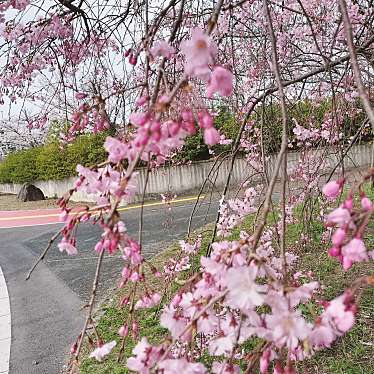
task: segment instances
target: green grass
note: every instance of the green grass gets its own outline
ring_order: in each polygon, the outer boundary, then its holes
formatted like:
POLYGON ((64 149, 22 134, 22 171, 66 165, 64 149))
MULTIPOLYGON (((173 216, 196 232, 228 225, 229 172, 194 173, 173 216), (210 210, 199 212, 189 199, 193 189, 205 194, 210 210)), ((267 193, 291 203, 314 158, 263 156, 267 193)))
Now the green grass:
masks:
MULTIPOLYGON (((337 374, 374 374, 374 312, 374 287, 364 290, 361 296, 357 318, 357 322, 352 330, 342 338, 338 339, 330 349, 320 351, 311 358, 299 363, 299 373, 337 374)), ((308 230, 311 240, 307 246, 301 246, 299 240, 301 233, 305 232, 306 228, 304 224, 292 224, 287 226, 287 245, 299 255, 298 269, 305 270, 313 270, 314 278, 326 286, 318 296, 324 299, 330 299, 342 293, 345 287, 349 286, 353 280, 363 275, 374 275, 372 263, 355 264, 349 271, 344 272, 336 260, 327 257, 327 245, 321 242, 321 235, 323 231, 322 223, 311 221, 308 225, 308 230)), ((98 332, 105 341, 118 340, 117 330, 128 318, 128 308, 119 309, 116 304, 126 290, 122 290, 115 296, 113 304, 102 306, 102 315, 98 322, 98 332)), ((85 374, 126 373, 130 372, 124 367, 125 360, 121 363, 117 362, 119 347, 118 345, 103 363, 98 363, 94 360, 88 358, 88 347, 85 347, 85 354, 80 367, 80 373, 85 374)), ((141 337, 146 336, 151 343, 159 343, 166 337, 166 331, 158 323, 159 311, 158 307, 147 310, 140 310, 136 312, 140 324, 139 329, 141 337)), ((155 257, 153 262, 159 269, 172 256, 178 252, 178 245, 173 245, 155 257)), ((236 228, 228 240, 237 239, 241 229, 251 231, 253 224, 253 215, 245 219, 240 228, 236 228)), ((369 249, 373 249, 374 239, 374 224, 372 219, 365 239, 369 249)), ((210 227, 204 228, 201 253, 204 253, 211 236, 210 227)), ((132 339, 128 338, 125 345, 124 358, 130 357, 134 344, 132 339)), ((198 267, 198 257, 193 262, 190 270, 186 272, 181 278, 186 280, 198 267)), ((245 343, 245 351, 249 351, 256 343, 251 340, 245 343)), ((159 280, 155 279, 154 289, 165 289, 159 280)), ((177 289, 178 285, 172 284, 166 298, 177 289)), ((203 354, 202 361, 209 362, 210 358, 203 354)), ((370 190, 366 189, 368 196, 373 198, 374 194, 370 190)), ((268 220, 273 222, 273 216, 268 220)))
MULTIPOLYGON (((97 329, 100 335, 105 342, 113 340, 117 340, 117 345, 107 359, 103 363, 99 363, 95 360, 88 357, 88 353, 91 349, 87 346, 84 347, 83 358, 80 367, 80 374, 130 373, 124 366, 124 363, 118 363, 117 359, 120 348, 120 342, 117 332, 120 326, 128 322, 128 308, 118 308, 118 303, 124 295, 128 293, 130 289, 126 288, 119 290, 111 304, 102 306, 99 311, 100 317, 97 322, 97 329)), ((167 330, 163 328, 159 325, 159 308, 156 307, 145 310, 141 309, 135 312, 139 325, 139 329, 140 337, 147 337, 149 342, 157 344, 165 338, 167 330)), ((176 256, 179 251, 179 244, 175 243, 159 254, 152 259, 152 264, 159 269, 172 257, 176 256)), ((204 254, 209 243, 212 232, 211 225, 207 225, 202 229, 195 232, 193 236, 202 234, 202 242, 200 254, 204 254)), ((197 256, 191 260, 191 268, 187 271, 181 273, 178 279, 183 280, 195 273, 199 266, 199 257, 197 256)), ((131 352, 134 347, 133 339, 129 337, 125 339, 125 347, 123 357, 127 358, 131 356, 131 352)), ((162 294, 166 287, 161 283, 159 278, 153 278, 154 283, 152 285, 154 290, 158 290, 162 294)), ((172 294, 179 288, 178 284, 172 283, 167 290, 166 299, 170 299, 170 295, 172 294)), ((151 275, 149 269, 145 269, 146 277, 151 275)))
MULTIPOLYGON (((319 352, 309 360, 299 366, 305 368, 313 368, 312 373, 356 374, 365 374, 374 373, 374 362, 372 359, 374 352, 373 340, 374 336, 374 309, 373 305, 374 295, 374 288, 366 288, 363 293, 359 305, 359 311, 357 317, 357 323, 351 331, 333 345, 331 349, 324 350, 319 352)), ((301 260, 302 264, 305 269, 309 269, 313 265, 314 273, 314 277, 323 283, 326 287, 323 291, 323 298, 330 299, 340 294, 344 288, 348 286, 355 279, 364 274, 374 274, 372 265, 368 263, 354 265, 347 273, 343 272, 340 265, 333 259, 329 258, 321 251, 316 250, 305 254, 301 260)))

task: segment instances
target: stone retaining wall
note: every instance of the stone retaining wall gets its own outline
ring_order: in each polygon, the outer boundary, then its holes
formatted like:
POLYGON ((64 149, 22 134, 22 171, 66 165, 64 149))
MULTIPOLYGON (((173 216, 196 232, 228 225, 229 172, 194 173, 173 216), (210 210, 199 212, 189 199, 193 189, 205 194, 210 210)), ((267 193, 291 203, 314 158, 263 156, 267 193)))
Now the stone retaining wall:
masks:
MULTIPOLYGON (((161 167, 152 171, 149 176, 148 184, 146 190, 146 194, 148 198, 157 197, 162 193, 169 191, 179 194, 188 193, 193 193, 198 191, 210 173, 210 181, 207 187, 210 187, 214 183, 215 188, 220 189, 225 183, 230 166, 230 158, 216 163, 213 161, 204 161, 193 163, 188 165, 170 166, 161 167)), ((370 166, 371 160, 371 145, 366 144, 364 145, 357 145, 351 148, 344 160, 344 164, 346 168, 370 166)), ((60 197, 71 188, 76 178, 72 177, 61 180, 37 181, 32 184, 40 188, 47 197, 60 197)), ((241 183, 251 176, 256 180, 256 170, 252 167, 243 159, 239 158, 235 161, 231 181, 233 185, 241 183)), ((324 172, 328 172, 337 164, 341 158, 341 154, 330 148, 324 148, 322 149, 309 151, 309 157, 326 161, 326 166, 324 172)), ((141 196, 146 176, 146 169, 138 169, 138 192, 133 202, 139 201, 141 196)), ((300 161, 302 155, 298 152, 288 152, 288 170, 295 168, 300 161)), ((0 184, 0 192, 5 193, 17 194, 21 187, 21 184, 0 184)), ((94 201, 93 197, 81 192, 77 192, 72 199, 74 201, 83 201, 87 202, 94 201)), ((270 155, 266 161, 269 175, 275 166, 276 155, 270 155)))

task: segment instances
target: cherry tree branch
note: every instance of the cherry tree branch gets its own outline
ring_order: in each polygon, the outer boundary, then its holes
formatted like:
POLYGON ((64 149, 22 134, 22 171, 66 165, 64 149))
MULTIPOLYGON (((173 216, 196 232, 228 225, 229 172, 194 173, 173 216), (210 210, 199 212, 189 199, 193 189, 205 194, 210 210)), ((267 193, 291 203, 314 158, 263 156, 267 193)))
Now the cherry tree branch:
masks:
POLYGON ((360 97, 367 115, 371 124, 373 133, 374 133, 374 111, 370 103, 368 95, 363 83, 360 69, 357 58, 357 50, 354 44, 353 39, 352 25, 349 19, 347 9, 347 5, 345 0, 339 0, 340 9, 342 16, 345 34, 346 36, 349 53, 350 62, 354 73, 354 77, 360 97))
POLYGON ((77 349, 74 355, 76 361, 77 361, 82 348, 83 341, 86 334, 87 327, 90 322, 92 318, 92 313, 94 304, 96 297, 101 268, 105 252, 103 249, 99 254, 98 258, 94 277, 93 281, 91 294, 90 299, 87 305, 87 313, 84 325, 81 332, 79 341, 77 347, 77 349))
MULTIPOLYGON (((272 53, 272 69, 275 76, 278 87, 278 90, 282 115, 282 137, 281 148, 278 157, 282 157, 281 184, 281 199, 280 203, 281 211, 281 223, 280 246, 283 274, 285 278, 286 272, 285 241, 286 215, 285 205, 286 201, 287 164, 288 128, 288 118, 286 106, 286 102, 282 79, 281 78, 279 65, 278 61, 276 39, 269 8, 267 0, 263 0, 264 11, 267 22, 268 31, 270 38, 272 53)), ((265 207, 265 212, 263 213, 262 220, 266 223, 267 211, 270 201, 265 200, 264 209, 265 207)), ((279 172, 279 171, 276 167, 273 173, 274 181, 279 172)), ((272 190, 268 195, 270 200, 273 192, 271 187, 268 188, 272 190)), ((257 235, 261 235, 260 231, 257 235)))
POLYGON ((63 230, 63 229, 54 234, 41 254, 32 266, 29 271, 25 279, 25 280, 29 280, 30 277, 33 272, 41 261, 43 261, 43 260, 47 254, 55 240, 60 236, 63 230))

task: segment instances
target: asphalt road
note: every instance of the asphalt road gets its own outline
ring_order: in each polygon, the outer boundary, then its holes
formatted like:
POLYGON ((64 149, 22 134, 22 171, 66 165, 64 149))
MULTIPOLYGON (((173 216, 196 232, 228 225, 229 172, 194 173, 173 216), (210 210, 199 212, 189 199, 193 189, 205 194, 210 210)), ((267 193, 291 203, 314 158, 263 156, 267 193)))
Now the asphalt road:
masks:
MULTIPOLYGON (((101 234, 99 228, 88 224, 81 226, 78 232, 78 256, 70 257, 60 253, 55 244, 51 249, 45 261, 39 265, 29 281, 25 281, 25 275, 52 235, 60 228, 62 224, 52 224, 16 228, 0 229, 0 262, 7 282, 11 306, 12 330, 12 339, 10 365, 10 374, 47 374, 59 373, 65 361, 69 347, 79 333, 83 323, 84 313, 81 308, 88 298, 95 269, 97 256, 92 249, 101 234)), ((143 253, 148 257, 160 251, 172 242, 185 236, 189 216, 195 201, 174 203, 170 211, 163 206, 145 207, 144 214, 143 253)), ((105 256, 100 285, 99 299, 109 293, 115 286, 120 271, 123 266, 123 260, 118 256, 105 256)), ((205 202, 200 205, 193 221, 193 228, 201 227, 205 223, 214 221, 218 204, 216 201, 212 204, 205 202)), ((123 218, 130 235, 137 237, 139 208, 123 212, 123 218)))

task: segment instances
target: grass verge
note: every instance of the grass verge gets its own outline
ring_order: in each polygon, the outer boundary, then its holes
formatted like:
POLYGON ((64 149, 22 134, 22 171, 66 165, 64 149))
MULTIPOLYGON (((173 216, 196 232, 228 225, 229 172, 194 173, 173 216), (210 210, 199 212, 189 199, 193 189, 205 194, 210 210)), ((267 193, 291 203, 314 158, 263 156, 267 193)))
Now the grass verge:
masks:
MULTIPOLYGON (((319 352, 311 358, 299 364, 299 373, 332 374, 367 374, 374 373, 374 312, 373 314, 374 288, 364 290, 361 296, 357 318, 357 322, 352 330, 342 338, 336 341, 331 348, 319 352)), ((319 297, 326 299, 331 299, 340 294, 355 279, 363 275, 374 274, 372 263, 365 263, 355 264, 348 272, 344 272, 339 264, 335 260, 328 257, 326 245, 322 243, 321 236, 323 229, 322 224, 318 222, 310 222, 311 236, 307 246, 299 245, 301 236, 305 228, 299 224, 292 224, 288 226, 288 247, 292 247, 299 257, 298 269, 306 271, 312 270, 314 278, 326 286, 321 290, 319 297)), ((98 320, 97 330, 104 341, 119 340, 117 333, 118 329, 128 319, 128 308, 118 308, 118 302, 127 290, 119 290, 111 304, 103 305, 100 311, 101 316, 98 320)), ((124 360, 118 364, 117 359, 119 346, 116 347, 104 362, 99 363, 92 359, 88 358, 88 347, 85 347, 84 355, 80 368, 80 374, 120 374, 129 372, 125 367, 125 359, 131 356, 131 352, 134 346, 132 339, 128 338, 125 345, 124 360)), ((146 336, 151 343, 160 343, 166 335, 167 331, 159 325, 159 308, 155 307, 150 309, 137 311, 137 316, 140 323, 139 330, 141 336, 146 336)), ((174 244, 153 258, 152 262, 160 269, 168 260, 178 252, 178 245, 174 244)), ((234 231, 230 239, 236 239, 239 235, 240 229, 250 230, 252 223, 252 217, 248 217, 239 228, 234 231)), ((374 223, 371 222, 365 238, 369 248, 372 249, 374 242, 374 223)), ((210 227, 206 226, 201 232, 203 236, 201 251, 204 252, 209 242, 210 234, 210 227)), ((165 285, 155 278, 154 289, 160 290, 165 289, 165 285)), ((186 271, 185 278, 189 276, 197 266, 197 259, 191 270, 186 271)), ((374 198, 374 193, 368 192, 369 197, 374 198)), ((171 285, 170 290, 175 290, 176 286, 171 285)), ((170 292, 165 296, 170 298, 170 292)), ((252 346, 250 341, 247 346, 252 346)))

